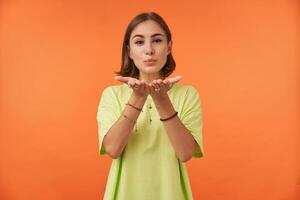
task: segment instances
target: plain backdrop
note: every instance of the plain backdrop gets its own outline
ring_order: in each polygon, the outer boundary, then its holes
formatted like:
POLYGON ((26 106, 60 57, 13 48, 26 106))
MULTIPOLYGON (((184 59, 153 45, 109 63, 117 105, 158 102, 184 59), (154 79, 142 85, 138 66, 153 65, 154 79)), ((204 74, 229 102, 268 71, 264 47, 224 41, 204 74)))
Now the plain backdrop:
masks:
POLYGON ((120 1, 115 0, 81 1, 17 1, 1 0, 0 6, 0 200, 98 200, 102 199, 111 161, 110 157, 98 155, 98 139, 96 113, 102 91, 106 86, 119 84, 114 78, 114 71, 118 71, 121 63, 121 51, 123 36, 130 20, 140 12, 151 11, 159 13, 167 22, 173 35, 173 54, 178 66, 172 76, 183 75, 182 84, 195 86, 201 95, 203 114, 203 141, 205 154, 203 158, 190 160, 186 163, 195 200, 300 200, 299 152, 300 132, 299 102, 300 26, 300 2, 296 0, 268 0, 240 1, 236 0, 186 1, 161 1, 155 0, 144 2, 136 0, 120 1))

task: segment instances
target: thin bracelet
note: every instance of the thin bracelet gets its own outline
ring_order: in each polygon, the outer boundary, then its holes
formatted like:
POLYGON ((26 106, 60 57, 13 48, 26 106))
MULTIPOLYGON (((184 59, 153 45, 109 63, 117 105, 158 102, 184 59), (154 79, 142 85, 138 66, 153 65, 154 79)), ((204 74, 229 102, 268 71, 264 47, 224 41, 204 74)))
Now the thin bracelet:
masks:
POLYGON ((135 124, 136 122, 136 121, 131 119, 126 115, 125 115, 123 111, 122 115, 125 116, 123 117, 135 124))
POLYGON ((175 112, 173 115, 167 118, 163 119, 160 118, 160 121, 166 121, 175 117, 178 113, 179 112, 175 112))
POLYGON ((139 111, 143 112, 142 109, 138 108, 134 106, 128 102, 126 105, 128 105, 134 108, 139 111))

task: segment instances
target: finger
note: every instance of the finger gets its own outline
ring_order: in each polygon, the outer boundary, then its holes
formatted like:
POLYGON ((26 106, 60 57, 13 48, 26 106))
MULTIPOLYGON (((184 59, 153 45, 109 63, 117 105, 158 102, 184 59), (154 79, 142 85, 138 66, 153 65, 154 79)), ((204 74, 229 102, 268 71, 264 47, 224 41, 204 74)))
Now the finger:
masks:
POLYGON ((161 84, 163 81, 160 79, 158 79, 157 82, 159 84, 161 84))
POLYGON ((130 86, 131 84, 132 89, 136 90, 136 88, 137 90, 139 86, 137 84, 135 79, 131 79, 129 82, 130 86))
POLYGON ((159 79, 155 81, 155 88, 156 88, 155 92, 159 92, 164 89, 163 84, 162 86, 162 81, 163 80, 159 79))
POLYGON ((155 89, 153 82, 148 84, 149 92, 152 94, 154 91, 154 87, 155 89))
POLYGON ((167 88, 164 83, 163 80, 159 79, 158 79, 157 83, 159 87, 161 90, 165 90, 167 88))
POLYGON ((132 88, 134 87, 134 81, 131 79, 130 79, 127 84, 132 88))
POLYGON ((141 80, 141 87, 145 92, 146 88, 145 81, 143 80, 141 80))
POLYGON ((157 80, 154 80, 153 83, 153 87, 157 89, 159 87, 157 83, 157 80))
POLYGON ((176 83, 182 79, 182 76, 179 75, 168 79, 170 82, 174 84, 175 83, 176 83))
POLYGON ((139 89, 139 84, 138 86, 137 82, 134 82, 133 86, 133 90, 134 88, 135 90, 139 89))
POLYGON ((152 81, 152 85, 151 83, 152 87, 152 90, 154 93, 157 88, 156 80, 152 81))
POLYGON ((167 79, 166 79, 163 81, 166 87, 166 88, 170 89, 171 88, 173 84, 167 79))
POLYGON ((136 82, 135 80, 135 86, 140 87, 141 83, 141 82, 137 80, 136 82))
POLYGON ((128 82, 130 79, 130 77, 116 76, 115 75, 115 80, 122 81, 120 82, 128 83, 128 82))
POLYGON ((137 84, 139 87, 139 89, 144 90, 144 84, 142 80, 137 80, 137 84))

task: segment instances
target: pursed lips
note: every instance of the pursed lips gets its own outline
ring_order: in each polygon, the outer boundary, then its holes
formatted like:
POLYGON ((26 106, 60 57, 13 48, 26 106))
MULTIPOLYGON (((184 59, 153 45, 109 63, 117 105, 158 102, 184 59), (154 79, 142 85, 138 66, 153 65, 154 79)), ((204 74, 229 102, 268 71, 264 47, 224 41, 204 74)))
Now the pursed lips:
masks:
POLYGON ((157 60, 153 59, 148 59, 143 62, 155 62, 157 60))

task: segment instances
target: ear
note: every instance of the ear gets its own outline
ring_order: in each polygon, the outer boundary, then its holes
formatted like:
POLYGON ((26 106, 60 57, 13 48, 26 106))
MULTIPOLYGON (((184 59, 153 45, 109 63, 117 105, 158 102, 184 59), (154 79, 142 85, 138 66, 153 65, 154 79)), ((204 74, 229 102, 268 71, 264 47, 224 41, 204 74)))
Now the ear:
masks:
POLYGON ((167 52, 168 56, 171 52, 172 50, 172 41, 169 41, 168 44, 168 54, 167 52))

